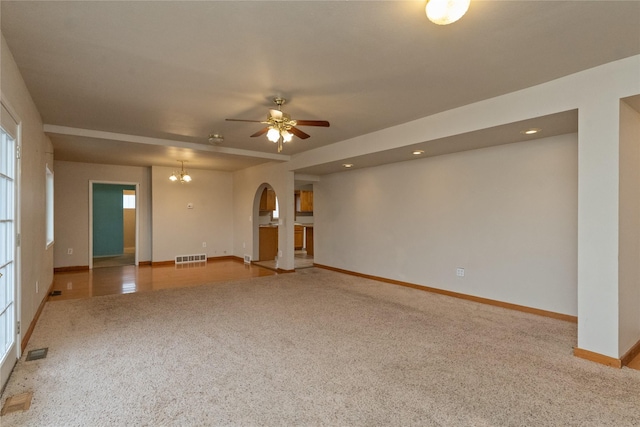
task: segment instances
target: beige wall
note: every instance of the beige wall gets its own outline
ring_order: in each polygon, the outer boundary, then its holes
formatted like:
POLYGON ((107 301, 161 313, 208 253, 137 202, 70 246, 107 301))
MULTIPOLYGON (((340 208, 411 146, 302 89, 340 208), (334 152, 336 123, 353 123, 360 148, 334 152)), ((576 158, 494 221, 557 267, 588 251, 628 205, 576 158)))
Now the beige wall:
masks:
POLYGON ((232 173, 224 172, 187 169, 194 181, 187 183, 172 182, 168 179, 174 169, 165 167, 152 166, 152 202, 153 234, 152 258, 153 262, 172 261, 179 255, 205 254, 209 257, 229 256, 233 254, 233 226, 234 216, 233 212, 232 173), (193 208, 189 209, 187 204, 192 204, 193 208))
POLYGON ((107 165, 60 161, 55 161, 55 203, 54 218, 56 239, 54 263, 55 267, 82 266, 89 266, 89 181, 95 181, 117 183, 139 183, 138 201, 139 231, 138 261, 151 261, 151 204, 150 169, 146 167, 139 167, 107 165), (69 247, 73 250, 73 254, 68 254, 69 247))
POLYGON ((56 174, 53 162, 53 148, 48 138, 43 132, 42 120, 28 91, 3 36, 1 42, 1 84, 2 100, 17 114, 21 127, 21 137, 22 153, 20 163, 20 206, 19 227, 21 235, 21 245, 19 250, 20 320, 25 331, 33 319, 40 304, 45 297, 53 279, 53 247, 46 249, 45 170, 47 163, 56 174), (39 288, 36 293, 36 281, 39 288))
POLYGON ((619 275, 619 354, 623 356, 640 338, 640 113, 621 100, 620 105, 620 184, 619 275))
POLYGON ((577 134, 561 136, 352 171, 325 176, 314 186, 315 226, 315 262, 358 272, 570 315, 577 314, 577 134), (465 269, 465 277, 455 276, 458 267, 465 269))
POLYGON ((294 194, 294 173, 286 170, 286 165, 281 163, 268 163, 236 172, 233 177, 233 205, 235 214, 234 229, 234 254, 239 257, 250 255, 254 260, 259 258, 259 240, 258 225, 260 221, 258 214, 259 198, 263 188, 269 185, 275 190, 279 205, 280 213, 278 233, 279 251, 278 267, 285 270, 294 270, 294 208, 293 204, 294 194))
POLYGON ((135 223, 136 213, 135 209, 125 209, 123 213, 123 244, 125 249, 135 249, 135 223))

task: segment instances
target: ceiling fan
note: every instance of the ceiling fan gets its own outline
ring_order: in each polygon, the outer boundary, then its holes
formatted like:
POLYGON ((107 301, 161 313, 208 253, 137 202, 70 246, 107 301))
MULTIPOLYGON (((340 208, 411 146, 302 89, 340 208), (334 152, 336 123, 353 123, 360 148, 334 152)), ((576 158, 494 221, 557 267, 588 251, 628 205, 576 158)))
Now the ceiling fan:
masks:
POLYGON ((283 144, 291 141, 294 135, 302 139, 306 139, 311 136, 296 127, 297 126, 311 126, 330 127, 329 121, 311 120, 293 120, 290 115, 281 111, 281 106, 287 101, 283 98, 276 97, 273 101, 277 105, 277 109, 270 109, 269 114, 266 121, 238 119, 225 119, 229 121, 253 122, 266 124, 267 126, 259 131, 251 135, 251 137, 257 137, 266 133, 269 140, 278 144, 278 152, 282 152, 283 144))

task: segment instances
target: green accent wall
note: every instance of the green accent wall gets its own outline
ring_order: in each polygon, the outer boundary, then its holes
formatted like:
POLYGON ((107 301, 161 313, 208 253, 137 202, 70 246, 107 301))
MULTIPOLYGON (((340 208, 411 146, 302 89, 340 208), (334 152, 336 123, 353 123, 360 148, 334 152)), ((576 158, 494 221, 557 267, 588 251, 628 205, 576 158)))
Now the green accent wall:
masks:
POLYGON ((136 190, 135 185, 102 184, 94 183, 93 186, 93 257, 119 255, 124 254, 124 226, 123 203, 123 190, 136 190))

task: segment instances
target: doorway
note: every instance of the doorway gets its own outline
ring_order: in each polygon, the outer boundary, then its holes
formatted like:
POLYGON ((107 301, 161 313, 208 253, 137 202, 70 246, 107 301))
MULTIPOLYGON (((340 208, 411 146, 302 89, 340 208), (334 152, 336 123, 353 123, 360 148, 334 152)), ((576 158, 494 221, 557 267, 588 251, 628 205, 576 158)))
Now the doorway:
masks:
POLYGON ((276 194, 272 187, 268 184, 264 184, 259 187, 254 199, 254 227, 255 245, 253 258, 255 264, 267 268, 278 271, 279 266, 278 260, 280 255, 279 240, 279 206, 276 194))
POLYGON ((90 268, 110 267, 128 265, 138 265, 137 246, 138 212, 137 205, 138 184, 132 183, 117 183, 91 182, 90 188, 91 192, 90 198, 91 202, 90 247, 90 268))
POLYGON ((313 195, 313 184, 306 182, 295 180, 294 203, 294 265, 295 269, 309 268, 314 266, 314 218, 313 195))
POLYGON ((1 108, 0 125, 0 391, 4 387, 15 364, 20 356, 19 333, 17 326, 19 306, 19 296, 17 287, 19 271, 17 264, 19 251, 16 250, 19 245, 19 229, 17 220, 18 216, 18 179, 19 161, 16 156, 19 138, 19 125, 3 104, 1 108))

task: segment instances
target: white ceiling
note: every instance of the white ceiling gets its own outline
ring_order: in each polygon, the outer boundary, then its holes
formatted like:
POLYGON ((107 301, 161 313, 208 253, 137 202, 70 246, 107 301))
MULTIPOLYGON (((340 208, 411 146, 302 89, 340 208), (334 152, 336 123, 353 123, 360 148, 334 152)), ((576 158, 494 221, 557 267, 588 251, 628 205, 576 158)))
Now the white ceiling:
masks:
MULTIPOLYGON (((115 164, 175 166, 177 157, 189 160, 194 168, 236 170, 266 161, 287 160, 288 156, 544 82, 602 64, 640 53, 640 1, 472 1, 470 11, 458 23, 443 27, 429 23, 424 14, 424 1, 110 1, 1 1, 1 28, 54 144, 55 159, 115 164), (295 119, 330 120, 331 128, 303 127, 311 138, 286 144, 282 156, 276 156, 276 146, 264 137, 248 138, 264 125, 257 123, 227 122, 225 118, 264 120, 275 96, 288 98, 283 109, 295 119), (208 145, 207 136, 211 132, 223 134, 226 140, 219 146, 208 145)), ((565 114, 559 132, 576 131, 574 114, 565 114)), ((303 172, 328 173, 336 169, 321 165, 303 172)), ((490 140, 497 136, 488 131, 475 135, 490 140)))

